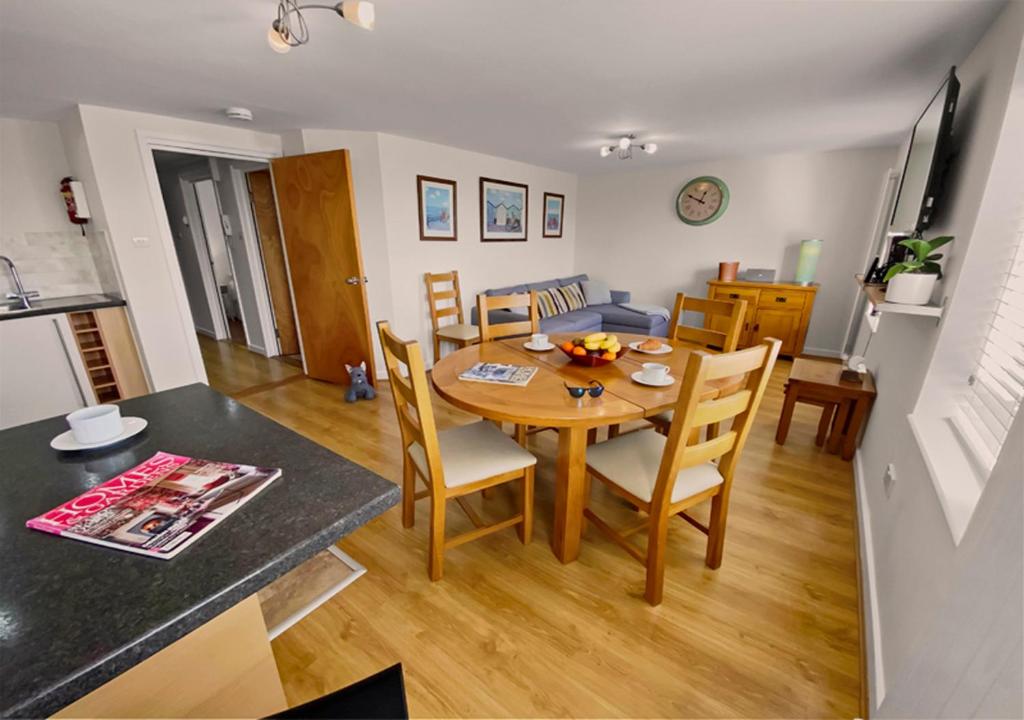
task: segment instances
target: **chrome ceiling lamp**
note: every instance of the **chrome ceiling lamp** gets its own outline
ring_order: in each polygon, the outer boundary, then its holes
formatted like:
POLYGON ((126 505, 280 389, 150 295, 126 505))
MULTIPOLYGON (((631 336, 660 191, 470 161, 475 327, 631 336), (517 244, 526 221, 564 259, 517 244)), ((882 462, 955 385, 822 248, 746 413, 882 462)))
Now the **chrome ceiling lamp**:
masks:
POLYGON ((314 4, 300 5, 294 0, 278 0, 277 18, 272 23, 267 36, 269 45, 276 53, 287 53, 293 47, 297 47, 309 42, 309 32, 302 11, 312 9, 322 9, 334 11, 341 17, 351 23, 367 30, 373 30, 375 23, 375 12, 373 3, 366 0, 344 0, 334 5, 314 4))
POLYGON ((633 134, 629 134, 621 137, 615 145, 602 146, 599 151, 602 158, 607 157, 617 150, 619 159, 624 160, 632 158, 632 151, 634 147, 638 147, 648 154, 654 154, 658 148, 657 144, 651 142, 639 144, 633 142, 637 137, 633 134))

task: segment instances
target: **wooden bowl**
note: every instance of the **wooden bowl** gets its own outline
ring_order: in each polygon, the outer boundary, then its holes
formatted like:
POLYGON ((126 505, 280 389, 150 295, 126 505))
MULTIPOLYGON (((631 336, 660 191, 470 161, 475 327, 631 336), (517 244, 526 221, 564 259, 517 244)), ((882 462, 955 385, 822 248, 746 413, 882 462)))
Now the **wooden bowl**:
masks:
POLYGON ((625 355, 629 350, 628 346, 623 345, 614 360, 605 359, 599 355, 593 355, 589 354, 583 355, 574 355, 571 351, 567 351, 559 345, 559 349, 570 358, 572 363, 586 367, 600 367, 611 363, 625 355))

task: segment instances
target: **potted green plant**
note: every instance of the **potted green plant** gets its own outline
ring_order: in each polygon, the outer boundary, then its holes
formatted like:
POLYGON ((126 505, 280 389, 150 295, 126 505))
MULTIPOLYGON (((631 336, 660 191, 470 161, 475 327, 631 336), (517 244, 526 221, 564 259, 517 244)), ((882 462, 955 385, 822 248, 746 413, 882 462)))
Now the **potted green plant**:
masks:
POLYGON ((888 283, 885 295, 887 302, 920 305, 929 303, 936 281, 941 277, 941 266, 936 262, 944 256, 934 251, 952 241, 954 236, 942 236, 929 240, 918 238, 909 238, 899 241, 899 245, 911 250, 912 256, 890 267, 883 279, 888 283))

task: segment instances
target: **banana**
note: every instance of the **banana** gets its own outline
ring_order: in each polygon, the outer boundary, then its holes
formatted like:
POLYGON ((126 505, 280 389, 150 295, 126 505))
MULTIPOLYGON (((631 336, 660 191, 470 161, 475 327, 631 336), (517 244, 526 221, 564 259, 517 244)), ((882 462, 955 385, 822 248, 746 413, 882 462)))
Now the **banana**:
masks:
POLYGON ((603 332, 597 332, 589 335, 584 338, 584 343, 589 344, 599 342, 603 340, 607 337, 607 333, 603 332))
POLYGON ((584 344, 584 348, 589 351, 598 350, 600 349, 600 344, 596 342, 588 342, 584 344))
POLYGON ((618 338, 614 335, 608 335, 605 339, 601 341, 600 348, 603 349, 608 349, 617 344, 618 344, 618 338))
POLYGON ((615 344, 608 348, 609 351, 618 354, 622 347, 620 343, 616 342, 615 344))

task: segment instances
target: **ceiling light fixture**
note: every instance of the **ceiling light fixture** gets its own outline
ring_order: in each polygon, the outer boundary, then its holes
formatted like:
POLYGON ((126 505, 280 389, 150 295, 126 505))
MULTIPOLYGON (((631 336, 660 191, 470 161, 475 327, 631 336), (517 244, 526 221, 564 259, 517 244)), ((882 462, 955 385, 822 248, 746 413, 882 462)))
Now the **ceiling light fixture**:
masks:
POLYGON ((334 5, 311 4, 307 5, 300 5, 294 0, 278 0, 277 18, 272 23, 267 35, 268 43, 275 52, 286 53, 292 48, 305 44, 309 41, 309 31, 302 11, 312 9, 322 9, 334 11, 342 18, 359 27, 373 31, 375 24, 375 9, 373 3, 366 0, 344 0, 334 5))
POLYGON ((655 143, 650 143, 638 144, 634 142, 636 135, 630 134, 622 137, 613 145, 602 146, 599 151, 602 158, 610 156, 612 153, 617 151, 619 159, 625 160, 632 158, 632 151, 634 147, 638 147, 648 154, 653 154, 657 152, 659 146, 655 143))

